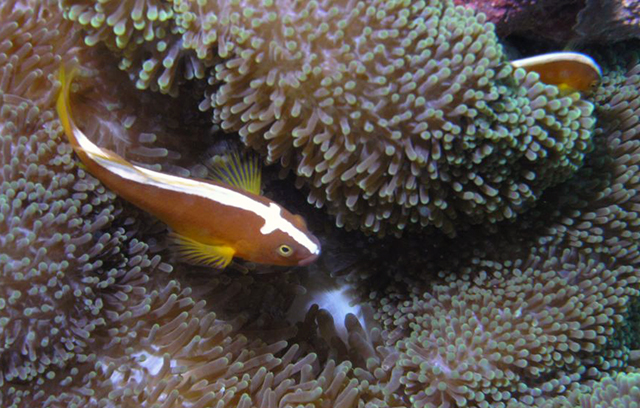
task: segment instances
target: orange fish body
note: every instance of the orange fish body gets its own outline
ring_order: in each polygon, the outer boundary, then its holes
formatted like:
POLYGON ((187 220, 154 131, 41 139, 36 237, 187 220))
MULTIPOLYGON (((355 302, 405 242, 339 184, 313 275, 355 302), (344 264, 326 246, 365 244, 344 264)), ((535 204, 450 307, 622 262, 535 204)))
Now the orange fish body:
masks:
MULTIPOLYGON (((233 186, 208 180, 191 179, 165 174, 134 165, 115 153, 94 145, 73 122, 69 101, 70 87, 73 75, 68 75, 62 67, 60 73, 62 88, 57 101, 57 110, 67 136, 76 153, 89 172, 121 197, 163 221, 172 229, 182 255, 191 260, 223 269, 236 256, 253 262, 287 266, 306 265, 314 261, 320 254, 320 244, 316 237, 309 232, 302 217, 292 214, 274 202, 261 195, 233 186)), ((260 177, 257 162, 253 169, 260 177)))
POLYGON ((579 91, 580 92, 587 92, 591 91, 593 87, 601 78, 601 69, 593 59, 583 54, 572 52, 556 52, 537 56, 525 58, 510 62, 516 68, 523 68, 528 71, 534 71, 539 74, 540 80, 544 83, 558 86, 562 91, 569 92, 579 91))

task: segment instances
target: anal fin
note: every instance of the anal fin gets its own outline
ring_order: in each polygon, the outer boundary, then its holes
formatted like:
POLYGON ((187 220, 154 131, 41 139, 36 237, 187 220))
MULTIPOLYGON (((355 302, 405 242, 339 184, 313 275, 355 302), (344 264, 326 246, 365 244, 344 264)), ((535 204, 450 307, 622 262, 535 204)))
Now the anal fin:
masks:
POLYGON ((185 236, 175 233, 171 233, 170 236, 174 241, 177 252, 184 260, 201 265, 212 267, 219 269, 224 269, 231 261, 236 251, 231 247, 224 245, 210 245, 202 243, 185 236))

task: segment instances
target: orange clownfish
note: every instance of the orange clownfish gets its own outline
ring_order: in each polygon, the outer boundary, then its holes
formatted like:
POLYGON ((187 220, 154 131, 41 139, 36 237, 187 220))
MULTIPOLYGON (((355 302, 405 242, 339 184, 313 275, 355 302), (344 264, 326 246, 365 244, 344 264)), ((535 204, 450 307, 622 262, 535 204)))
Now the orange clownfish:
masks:
POLYGON ((319 256, 321 248, 318 239, 310 233, 303 218, 292 214, 274 202, 260 195, 260 169, 257 159, 243 164, 237 154, 232 155, 225 166, 214 170, 219 179, 230 183, 185 178, 158 172, 134 165, 112 151, 98 147, 76 126, 71 115, 69 98, 73 73, 68 74, 62 66, 59 74, 62 87, 57 100, 57 111, 68 139, 79 158, 90 173, 121 197, 160 219, 171 228, 180 253, 189 260, 217 268, 224 268, 236 257, 259 263, 287 266, 302 266, 310 264, 319 256))
POLYGON ((527 58, 511 61, 511 65, 516 68, 522 68, 528 71, 534 71, 540 75, 540 81, 547 84, 556 86, 563 92, 569 93, 577 91, 586 93, 590 92, 595 84, 601 79, 602 73, 600 68, 596 62, 590 57, 586 55, 574 52, 555 52, 527 58))

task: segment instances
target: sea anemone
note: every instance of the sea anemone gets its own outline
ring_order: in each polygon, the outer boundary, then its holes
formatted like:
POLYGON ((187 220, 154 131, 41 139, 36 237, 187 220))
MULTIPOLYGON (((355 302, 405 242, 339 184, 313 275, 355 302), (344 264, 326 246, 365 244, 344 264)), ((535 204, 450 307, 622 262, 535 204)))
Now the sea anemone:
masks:
POLYGON ((187 79, 204 78, 205 67, 210 66, 212 62, 185 52, 180 37, 173 34, 174 28, 172 23, 174 15, 171 2, 139 0, 131 1, 120 1, 112 0, 92 2, 68 0, 60 0, 66 18, 81 25, 87 33, 84 38, 85 44, 92 45, 103 43, 122 58, 118 64, 121 69, 133 71, 137 78, 136 85, 140 90, 149 88, 174 95, 178 93, 178 85, 175 81, 179 71, 181 76, 187 79))
MULTIPOLYGON (((331 311, 313 307, 293 326, 280 321, 298 291, 295 285, 300 270, 277 271, 247 264, 218 273, 180 263, 164 250, 162 228, 115 196, 77 166, 52 108, 58 86, 54 74, 62 59, 77 59, 82 74, 75 83, 72 100, 79 123, 90 137, 140 163, 183 175, 198 174, 195 150, 202 150, 210 136, 210 124, 168 113, 178 105, 189 111, 187 100, 130 91, 129 83, 111 69, 113 60, 78 45, 72 26, 62 21, 53 2, 33 0, 11 14, 13 2, 0 5, 0 30, 7 35, 0 56, 5 63, 0 75, 2 188, 0 202, 0 264, 3 284, 0 293, 0 403, 4 406, 207 406, 216 404, 241 407, 262 406, 402 407, 447 404, 451 406, 565 406, 591 403, 631 403, 637 399, 637 375, 616 373, 638 369, 629 363, 639 348, 630 337, 628 347, 614 347, 639 297, 637 195, 638 186, 640 65, 633 54, 614 61, 593 97, 599 122, 594 133, 593 148, 573 177, 545 190, 535 206, 512 222, 496 223, 495 232, 474 225, 452 240, 436 233, 431 241, 408 235, 402 240, 368 238, 336 229, 319 216, 308 219, 331 250, 310 272, 336 272, 334 248, 346 253, 354 266, 340 272, 370 313, 332 317, 331 311), (342 337, 335 333, 340 320, 345 321, 342 337), (194 146, 191 133, 204 133, 194 146)), ((523 78, 546 93, 548 88, 520 72, 523 78)))
POLYGON ((170 268, 157 257, 147 255, 147 245, 129 236, 136 227, 121 214, 122 208, 114 202, 115 196, 77 166, 68 145, 61 143, 63 133, 53 108, 57 88, 54 75, 64 56, 72 57, 79 38, 72 26, 46 2, 31 3, 29 8, 12 10, 13 4, 6 1, 0 11, 6 20, 2 22, 3 41, 0 57, 4 62, 1 75, 1 107, 0 154, 3 164, 0 191, 0 261, 3 283, 0 292, 0 329, 1 359, 0 383, 7 406, 25 399, 43 397, 42 390, 56 383, 66 387, 82 380, 77 367, 95 360, 94 347, 100 343, 100 334, 122 310, 121 301, 131 296, 135 286, 146 282, 146 275, 138 275, 141 268, 149 272, 170 268))
POLYGON ((613 377, 607 377, 598 382, 593 383, 589 387, 585 386, 570 392, 568 396, 555 398, 540 405, 540 408, 596 408, 600 407, 621 408, 629 408, 636 407, 640 398, 640 373, 620 373, 613 377))
MULTIPOLYGON (((453 5, 452 1, 400 2, 383 6, 380 2, 345 4, 264 2, 259 5, 230 2, 174 1, 171 34, 153 52, 137 51, 135 58, 142 63, 138 83, 146 87, 154 77, 161 90, 173 83, 174 71, 156 75, 161 60, 168 70, 183 55, 189 62, 195 54, 204 66, 213 66, 208 100, 200 108, 213 108, 214 121, 227 131, 238 131, 245 144, 265 154, 267 162, 279 162, 286 168, 294 168, 300 184, 310 187, 308 201, 318 207, 327 206, 339 225, 376 233, 399 233, 408 226, 434 226, 453 236, 458 226, 511 219, 534 203, 546 188, 568 178, 579 167, 588 148, 593 122, 592 105, 575 95, 562 96, 555 87, 539 83, 536 74, 510 68, 491 26, 482 15, 453 5)), ((81 6, 66 0, 67 15, 82 15, 72 9, 81 6)), ((114 13, 128 26, 126 12, 114 13)), ((124 52, 125 58, 133 59, 132 53, 124 52)), ((132 7, 122 5, 118 10, 127 10, 132 7)))
MULTIPOLYGON (((492 27, 483 17, 445 1, 427 3, 400 2, 377 8, 377 2, 359 3, 353 8, 336 4, 330 7, 314 2, 292 8, 271 1, 259 9, 233 3, 226 6, 210 1, 188 21, 218 21, 208 38, 217 38, 219 55, 229 59, 215 68, 215 83, 220 85, 210 98, 215 120, 225 130, 237 130, 246 144, 265 153, 268 162, 278 161, 286 167, 294 167, 299 181, 310 187, 309 202, 319 207, 326 205, 337 218, 337 224, 372 232, 399 232, 410 224, 433 225, 452 235, 457 225, 512 218, 536 200, 545 188, 569 177, 579 166, 588 145, 592 124, 591 105, 575 96, 562 97, 554 87, 538 83, 536 74, 513 71, 503 56, 492 27)), ((186 32, 196 29, 186 25, 186 32)))
POLYGON ((515 225, 502 225, 495 235, 474 231, 436 251, 443 260, 431 264, 432 272, 427 274, 419 289, 397 288, 377 302, 378 318, 389 333, 401 332, 394 347, 402 353, 397 364, 402 370, 401 384, 415 406, 502 406, 517 402, 527 405, 540 405, 548 398, 576 388, 586 380, 596 379, 628 368, 631 349, 618 341, 632 304, 640 295, 640 278, 635 267, 640 255, 637 217, 639 184, 637 159, 640 155, 640 127, 636 118, 640 112, 640 65, 634 53, 628 53, 623 63, 607 73, 595 96, 597 115, 604 120, 596 131, 594 150, 574 178, 544 193, 542 204, 522 216, 515 225))
POLYGON ((387 331, 400 330, 403 334, 394 346, 401 353, 396 366, 402 369, 401 391, 409 396, 414 406, 504 406, 517 401, 530 405, 563 392, 579 381, 614 368, 605 363, 596 365, 598 353, 613 333, 615 325, 624 319, 628 299, 638 295, 638 278, 630 266, 613 266, 595 261, 577 251, 566 250, 544 255, 532 255, 525 259, 512 259, 502 262, 491 260, 491 256, 472 259, 458 267, 457 272, 442 269, 440 276, 450 276, 420 296, 413 296, 398 304, 396 300, 383 305, 379 318, 387 324, 387 331))
POLYGON ((65 15, 70 21, 75 21, 91 30, 92 34, 85 37, 85 44, 94 45, 100 42, 104 42, 109 46, 116 49, 134 49, 145 41, 151 41, 157 38, 162 38, 167 27, 167 20, 171 19, 173 15, 170 3, 162 1, 133 1, 123 2, 107 0, 93 3, 81 2, 77 4, 61 0, 60 5, 69 9, 65 15))

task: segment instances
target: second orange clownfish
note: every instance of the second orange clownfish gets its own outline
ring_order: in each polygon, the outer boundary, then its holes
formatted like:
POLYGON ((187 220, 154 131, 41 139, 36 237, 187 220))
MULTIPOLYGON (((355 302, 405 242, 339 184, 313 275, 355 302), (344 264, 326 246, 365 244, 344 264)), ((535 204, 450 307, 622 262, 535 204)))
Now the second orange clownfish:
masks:
POLYGON ((553 52, 551 53, 511 61, 511 65, 515 68, 520 68, 538 73, 540 77, 540 81, 546 84, 557 86, 561 92, 566 93, 578 92, 587 93, 591 92, 593 88, 600 80, 602 76, 602 71, 596 62, 590 57, 581 53, 571 52, 553 52))
POLYGON ((72 118, 69 99, 73 74, 68 74, 62 66, 60 72, 61 90, 57 100, 57 111, 69 141, 82 162, 89 172, 119 196, 159 218, 173 230, 180 252, 187 259, 218 268, 225 268, 235 256, 253 262, 286 266, 308 265, 318 257, 321 249, 318 239, 309 231, 303 218, 290 212, 260 194, 260 169, 257 160, 242 163, 237 154, 231 155, 225 167, 217 169, 218 178, 230 183, 185 178, 162 173, 133 165, 112 151, 103 149, 92 143, 76 125, 72 118))

